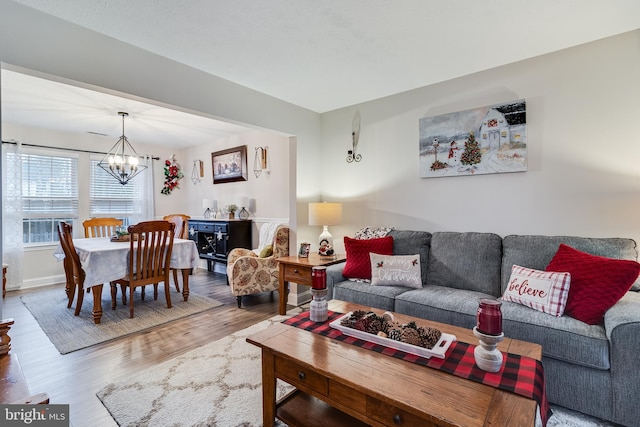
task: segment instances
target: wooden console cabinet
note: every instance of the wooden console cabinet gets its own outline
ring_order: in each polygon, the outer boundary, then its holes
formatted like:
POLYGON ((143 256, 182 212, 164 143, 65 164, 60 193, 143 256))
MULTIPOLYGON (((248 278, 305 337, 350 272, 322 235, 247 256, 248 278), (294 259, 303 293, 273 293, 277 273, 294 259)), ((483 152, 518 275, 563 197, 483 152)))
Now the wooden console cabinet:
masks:
POLYGON ((250 249, 252 248, 252 220, 196 219, 189 219, 189 238, 195 242, 201 259, 206 259, 207 263, 208 271, 212 271, 214 262, 220 262, 226 264, 228 254, 232 249, 240 247, 250 249))

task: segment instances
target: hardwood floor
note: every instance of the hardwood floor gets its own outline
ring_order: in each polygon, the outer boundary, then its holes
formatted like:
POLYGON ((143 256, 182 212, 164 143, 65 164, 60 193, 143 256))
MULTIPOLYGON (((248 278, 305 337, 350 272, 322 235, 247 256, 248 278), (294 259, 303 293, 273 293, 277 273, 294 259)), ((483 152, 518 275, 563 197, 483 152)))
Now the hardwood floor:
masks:
MULTIPOLYGON (((30 313, 20 301, 20 295, 39 290, 7 292, 2 311, 4 318, 13 318, 15 322, 9 333, 11 340, 11 352, 18 355, 31 393, 48 392, 52 404, 70 404, 70 424, 75 427, 117 426, 95 394, 108 383, 124 378, 133 373, 191 350, 273 316, 278 313, 278 296, 275 292, 273 297, 268 293, 244 297, 241 310, 237 308, 236 298, 231 294, 224 274, 199 270, 189 278, 191 292, 218 300, 224 305, 190 317, 178 320, 115 340, 64 355, 59 354, 30 313)), ((59 284, 60 292, 64 292, 63 284, 59 284)), ((89 314, 87 321, 92 322, 89 314)))

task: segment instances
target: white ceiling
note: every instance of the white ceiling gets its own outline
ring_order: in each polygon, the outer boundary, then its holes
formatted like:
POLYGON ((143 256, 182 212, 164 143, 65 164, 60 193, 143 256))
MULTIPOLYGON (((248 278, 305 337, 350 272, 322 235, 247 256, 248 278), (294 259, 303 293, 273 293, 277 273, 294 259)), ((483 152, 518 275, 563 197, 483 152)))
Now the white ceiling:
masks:
POLYGON ((313 1, 289 0, 13 0, 17 2, 286 101, 317 112, 324 112, 432 84, 640 28, 640 0, 395 0, 329 0, 313 1))
POLYGON ((3 122, 13 123, 40 128, 85 134, 89 132, 108 136, 115 142, 122 133, 122 117, 116 113, 123 111, 130 115, 125 118, 124 127, 125 133, 132 143, 143 142, 152 145, 170 146, 180 148, 200 145, 253 130, 248 128, 135 100, 109 94, 3 69, 1 73, 2 85, 1 97, 3 122))

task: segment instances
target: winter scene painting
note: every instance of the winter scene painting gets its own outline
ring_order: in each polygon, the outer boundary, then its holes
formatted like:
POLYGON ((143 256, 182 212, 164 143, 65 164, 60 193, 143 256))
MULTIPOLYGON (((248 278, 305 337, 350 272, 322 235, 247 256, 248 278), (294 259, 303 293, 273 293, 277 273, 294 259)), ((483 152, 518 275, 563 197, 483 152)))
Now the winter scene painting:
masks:
POLYGON ((524 99, 506 103, 442 115, 421 118, 419 122, 420 178, 517 172, 527 171, 527 146, 526 103, 524 99))

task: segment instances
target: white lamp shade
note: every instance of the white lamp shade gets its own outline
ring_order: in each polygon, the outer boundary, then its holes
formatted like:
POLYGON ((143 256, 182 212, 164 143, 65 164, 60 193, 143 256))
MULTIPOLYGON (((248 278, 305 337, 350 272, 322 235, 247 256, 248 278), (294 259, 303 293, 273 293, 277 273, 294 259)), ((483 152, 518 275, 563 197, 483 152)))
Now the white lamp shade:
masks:
POLYGON ((216 209, 217 207, 217 202, 216 200, 208 199, 203 199, 202 204, 203 209, 216 209))
POLYGON ((309 225, 340 225, 342 221, 342 203, 330 203, 324 202, 322 203, 309 203, 309 225))
POLYGON ((244 196, 240 198, 240 200, 239 204, 241 208, 248 208, 249 206, 249 198, 245 196, 244 196))

